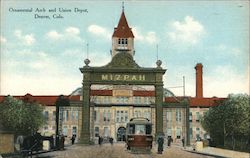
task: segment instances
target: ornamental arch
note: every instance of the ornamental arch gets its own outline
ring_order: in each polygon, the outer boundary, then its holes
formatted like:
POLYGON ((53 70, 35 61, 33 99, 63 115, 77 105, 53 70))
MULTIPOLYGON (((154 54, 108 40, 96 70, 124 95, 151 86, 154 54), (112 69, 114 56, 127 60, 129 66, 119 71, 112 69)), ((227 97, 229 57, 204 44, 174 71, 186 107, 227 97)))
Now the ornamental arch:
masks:
POLYGON ((80 142, 83 144, 90 144, 90 97, 91 85, 153 85, 155 89, 155 104, 156 126, 155 124, 156 135, 163 134, 163 113, 162 115, 163 109, 162 105, 163 103, 163 76, 167 70, 161 67, 161 61, 158 59, 156 68, 148 68, 140 67, 133 59, 132 55, 126 52, 120 52, 113 57, 110 63, 105 66, 99 67, 93 67, 89 66, 89 59, 84 60, 86 65, 79 69, 83 73, 82 92, 82 97, 83 95, 82 104, 82 122, 80 138, 80 142))

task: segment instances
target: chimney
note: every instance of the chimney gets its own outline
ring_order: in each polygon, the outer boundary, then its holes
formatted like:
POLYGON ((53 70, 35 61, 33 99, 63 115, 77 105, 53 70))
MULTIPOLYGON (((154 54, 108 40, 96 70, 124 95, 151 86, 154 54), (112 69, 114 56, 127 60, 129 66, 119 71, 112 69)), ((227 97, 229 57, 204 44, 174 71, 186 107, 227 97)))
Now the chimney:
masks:
POLYGON ((197 63, 196 67, 195 65, 196 73, 196 98, 203 98, 203 79, 202 74, 203 76, 203 70, 202 72, 203 65, 201 63, 197 63))

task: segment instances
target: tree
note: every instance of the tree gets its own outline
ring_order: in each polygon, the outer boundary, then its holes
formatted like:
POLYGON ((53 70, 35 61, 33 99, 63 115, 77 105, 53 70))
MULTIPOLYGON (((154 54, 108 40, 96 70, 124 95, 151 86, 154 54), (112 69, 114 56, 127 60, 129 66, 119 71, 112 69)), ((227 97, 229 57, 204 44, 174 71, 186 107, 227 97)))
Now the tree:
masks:
POLYGON ((210 108, 208 112, 204 116, 202 120, 202 124, 203 128, 207 131, 217 144, 232 148, 233 150, 236 148, 242 150, 247 149, 250 145, 249 146, 250 130, 250 103, 249 105, 250 96, 246 94, 230 94, 226 100, 218 106, 210 108))
POLYGON ((17 134, 21 134, 28 135, 33 133, 37 131, 45 122, 43 114, 43 107, 40 105, 36 103, 24 102, 21 100, 14 98, 10 96, 7 96, 1 104, 0 102, 0 120, 5 128, 15 132, 17 134))

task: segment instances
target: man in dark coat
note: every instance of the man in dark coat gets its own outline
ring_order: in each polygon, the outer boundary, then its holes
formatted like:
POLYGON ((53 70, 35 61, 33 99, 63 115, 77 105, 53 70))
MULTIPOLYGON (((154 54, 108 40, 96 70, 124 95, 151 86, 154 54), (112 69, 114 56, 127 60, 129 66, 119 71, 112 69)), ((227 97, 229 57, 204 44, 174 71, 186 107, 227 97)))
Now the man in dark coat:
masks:
POLYGON ((162 154, 163 150, 164 139, 163 136, 159 136, 158 139, 158 154, 162 154))
POLYGON ((63 150, 64 150, 64 147, 65 137, 62 133, 60 143, 60 149, 63 150))
POLYGON ((169 136, 168 139, 168 145, 170 148, 172 141, 173 143, 173 140, 171 136, 169 136))
POLYGON ((98 138, 98 144, 101 145, 103 140, 103 139, 100 135, 98 138))
POLYGON ((72 135, 72 136, 71 140, 72 144, 73 145, 75 141, 76 135, 72 135))

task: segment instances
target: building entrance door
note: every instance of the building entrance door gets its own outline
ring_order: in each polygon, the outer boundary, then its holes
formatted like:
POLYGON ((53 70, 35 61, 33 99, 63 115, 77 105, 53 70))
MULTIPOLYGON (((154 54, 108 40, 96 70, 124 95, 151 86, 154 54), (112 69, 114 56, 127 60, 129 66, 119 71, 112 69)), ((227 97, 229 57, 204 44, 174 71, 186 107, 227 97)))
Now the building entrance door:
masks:
POLYGON ((126 132, 126 128, 124 127, 120 127, 119 129, 118 127, 117 134, 117 141, 125 141, 126 137, 125 138, 126 132))

